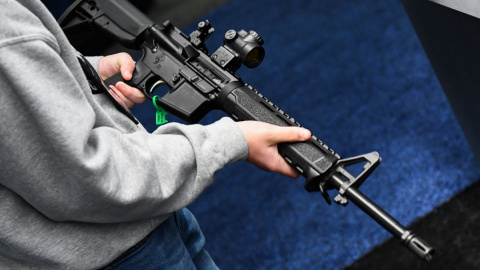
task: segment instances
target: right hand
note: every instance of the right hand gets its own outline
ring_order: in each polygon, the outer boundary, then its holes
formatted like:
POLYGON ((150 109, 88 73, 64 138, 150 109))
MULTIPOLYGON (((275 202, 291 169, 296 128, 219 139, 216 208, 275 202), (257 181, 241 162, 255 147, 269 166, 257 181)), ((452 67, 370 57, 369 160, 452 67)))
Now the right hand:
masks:
MULTIPOLYGON (((131 80, 133 72, 135 68, 135 62, 129 54, 125 53, 118 53, 116 54, 110 55, 100 58, 99 65, 98 69, 100 77, 104 80, 120 72, 124 80, 131 80)), ((147 99, 143 92, 136 88, 132 87, 128 85, 123 82, 117 82, 115 86, 111 86, 121 98, 124 103, 130 108, 137 104, 142 103, 147 99)))

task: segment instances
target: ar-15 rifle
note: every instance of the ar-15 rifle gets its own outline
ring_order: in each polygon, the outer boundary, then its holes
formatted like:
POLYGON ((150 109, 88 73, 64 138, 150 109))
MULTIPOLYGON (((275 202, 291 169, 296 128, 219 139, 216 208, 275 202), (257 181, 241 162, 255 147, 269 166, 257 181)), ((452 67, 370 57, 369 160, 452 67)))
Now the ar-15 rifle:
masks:
MULTIPOLYGON (((255 31, 231 30, 225 34, 224 44, 210 55, 204 42, 215 30, 208 21, 199 22, 197 29, 187 36, 167 21, 161 25, 156 24, 134 6, 125 0, 78 0, 60 17, 59 22, 67 35, 82 28, 95 28, 105 32, 127 48, 144 51, 141 60, 137 62, 132 80, 127 83, 140 89, 150 98, 158 85, 167 85, 170 90, 161 97, 156 99, 156 103, 175 115, 191 123, 199 122, 209 111, 216 109, 223 110, 236 121, 249 120, 261 121, 281 126, 300 126, 300 124, 252 87, 244 83, 235 73, 242 64, 250 68, 258 66, 264 58, 263 40, 255 31)), ((403 226, 357 189, 379 164, 381 159, 378 153, 374 152, 356 157, 343 159, 325 144, 313 135, 308 141, 297 143, 286 143, 279 145, 279 152, 285 160, 306 178, 305 189, 310 192, 319 191, 330 205, 331 200, 326 190, 333 189, 340 191, 333 201, 345 206, 350 200, 401 241, 406 246, 422 259, 429 261, 435 251, 432 247, 403 226), (354 177, 346 168, 347 166, 364 163, 363 171, 354 177)), ((117 80, 123 80, 118 75, 117 80)))

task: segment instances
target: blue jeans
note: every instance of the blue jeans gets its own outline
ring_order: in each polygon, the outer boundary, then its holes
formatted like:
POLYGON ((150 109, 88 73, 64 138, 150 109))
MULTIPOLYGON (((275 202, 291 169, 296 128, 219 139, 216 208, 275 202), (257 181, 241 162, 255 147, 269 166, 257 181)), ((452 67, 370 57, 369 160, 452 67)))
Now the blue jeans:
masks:
POLYGON ((174 270, 179 269, 185 270, 194 269, 217 270, 218 268, 213 261, 208 253, 204 248, 205 243, 205 239, 195 218, 189 210, 184 208, 178 211, 160 225, 138 246, 134 247, 134 251, 129 252, 105 268, 111 270, 131 270, 140 269, 145 270, 170 269, 174 270))

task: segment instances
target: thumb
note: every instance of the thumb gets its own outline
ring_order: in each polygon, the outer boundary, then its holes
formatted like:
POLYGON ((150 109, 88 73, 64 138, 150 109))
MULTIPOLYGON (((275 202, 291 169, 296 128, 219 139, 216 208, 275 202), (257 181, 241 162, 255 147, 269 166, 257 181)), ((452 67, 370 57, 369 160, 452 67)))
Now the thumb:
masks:
POLYGON ((299 127, 287 127, 275 126, 273 129, 270 137, 269 140, 272 144, 276 144, 284 142, 295 142, 308 140, 311 136, 311 132, 307 129, 299 127))
POLYGON ((125 53, 119 53, 117 59, 116 58, 116 63, 119 68, 123 78, 126 80, 130 80, 132 78, 132 74, 135 68, 135 62, 129 54, 125 53))

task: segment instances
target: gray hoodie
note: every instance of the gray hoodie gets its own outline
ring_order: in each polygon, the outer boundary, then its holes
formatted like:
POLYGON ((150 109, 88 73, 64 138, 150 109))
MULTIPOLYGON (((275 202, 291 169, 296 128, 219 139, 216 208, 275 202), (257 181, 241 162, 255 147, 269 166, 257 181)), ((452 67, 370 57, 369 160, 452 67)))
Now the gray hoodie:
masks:
MULTIPOLYGON (((93 95, 71 47, 55 20, 39 0, 0 0, 0 161, 2 172, 0 176, 0 269, 92 269, 106 265, 143 238, 175 211, 191 203, 213 180, 215 172, 229 163, 244 159, 248 150, 242 133, 232 120, 225 118, 209 126, 166 124, 151 134, 119 112, 105 94, 93 95)), ((98 65, 98 58, 93 58, 93 65, 98 65)))

